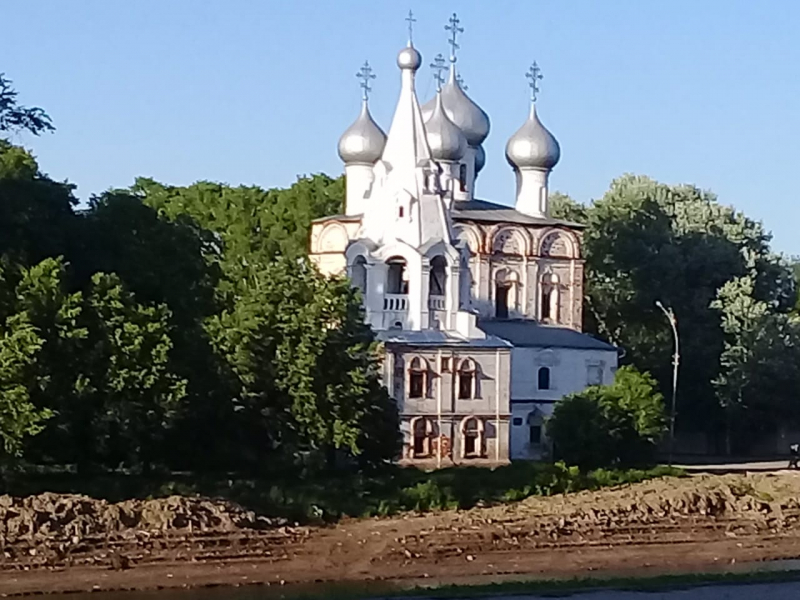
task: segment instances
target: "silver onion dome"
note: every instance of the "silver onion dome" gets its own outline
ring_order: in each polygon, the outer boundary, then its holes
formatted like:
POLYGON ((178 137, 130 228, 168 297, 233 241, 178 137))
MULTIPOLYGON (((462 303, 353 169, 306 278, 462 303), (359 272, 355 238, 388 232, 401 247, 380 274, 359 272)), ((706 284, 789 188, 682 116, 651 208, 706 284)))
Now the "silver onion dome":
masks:
POLYGON ((358 117, 342 135, 338 144, 338 153, 345 164, 374 164, 381 156, 386 144, 387 136, 376 123, 370 114, 367 102, 363 100, 361 111, 358 117))
POLYGON ((432 113, 425 123, 428 144, 430 148, 432 157, 437 160, 458 162, 464 155, 467 147, 467 141, 463 133, 447 116, 443 108, 441 94, 437 92, 434 109, 432 113))
POLYGON ((476 148, 475 163, 475 171, 476 175, 482 170, 486 163, 486 154, 484 149, 482 145, 476 148))
POLYGON ((557 164, 560 158, 560 146, 555 137, 546 129, 537 116, 535 107, 532 103, 529 117, 516 133, 511 136, 506 145, 506 157, 511 166, 519 169, 524 168, 550 170, 557 164))
MULTIPOLYGON (((481 144, 489 134, 490 128, 490 121, 488 115, 472 100, 465 94, 456 78, 454 66, 450 71, 448 82, 443 86, 441 91, 442 101, 445 112, 451 121, 463 131, 469 145, 475 147, 481 144)), ((434 98, 422 107, 423 120, 428 119, 433 112, 435 107, 436 99, 434 98)))
POLYGON ((422 61, 421 54, 410 44, 398 53, 397 64, 400 69, 417 71, 421 65, 422 61))

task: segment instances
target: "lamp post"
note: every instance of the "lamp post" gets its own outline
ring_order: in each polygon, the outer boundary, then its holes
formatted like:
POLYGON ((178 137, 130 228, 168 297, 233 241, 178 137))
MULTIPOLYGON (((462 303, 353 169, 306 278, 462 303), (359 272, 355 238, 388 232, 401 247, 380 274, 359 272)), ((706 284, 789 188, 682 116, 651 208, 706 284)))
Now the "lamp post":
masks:
POLYGON ((679 351, 679 336, 677 326, 677 320, 671 307, 667 309, 661 301, 657 300, 655 304, 664 314, 669 322, 672 329, 674 340, 673 369, 672 392, 670 418, 669 464, 672 465, 673 458, 675 434, 674 430, 675 426, 675 418, 676 400, 678 377, 678 372, 680 356, 679 351))

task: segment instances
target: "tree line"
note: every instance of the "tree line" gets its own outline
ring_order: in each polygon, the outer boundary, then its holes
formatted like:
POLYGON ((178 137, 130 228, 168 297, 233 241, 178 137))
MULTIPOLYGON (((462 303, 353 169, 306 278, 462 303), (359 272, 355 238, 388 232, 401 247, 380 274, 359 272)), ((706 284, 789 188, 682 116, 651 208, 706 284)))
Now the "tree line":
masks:
POLYGON ((759 438, 800 426, 800 406, 795 392, 800 388, 800 322, 797 318, 797 265, 770 249, 771 236, 760 223, 719 202, 714 194, 689 185, 667 185, 642 176, 626 175, 614 181, 603 197, 585 206, 562 194, 553 195, 554 215, 586 224, 582 248, 585 261, 585 329, 609 340, 623 349, 622 363, 653 374, 663 395, 671 394, 673 341, 671 327, 655 303, 659 301, 675 312, 681 345, 676 427, 679 434, 701 433, 710 441, 709 451, 721 453, 746 453, 759 438))
MULTIPOLYGON (((306 248, 310 219, 340 211, 344 181, 321 175, 300 178, 291 188, 267 190, 202 182, 186 187, 167 186, 141 178, 130 189, 106 191, 79 208, 72 186, 47 177, 29 152, 0 138, 0 434, 4 465, 23 459, 37 464, 76 465, 81 470, 117 468, 260 471, 351 462, 374 466, 394 457, 398 443, 397 411, 379 380, 380 349, 363 321, 359 298, 344 278, 325 279, 308 263, 306 248)), ((21 128, 38 134, 52 127, 44 111, 19 107, 8 80, 1 77, 0 125, 6 133, 21 128)))

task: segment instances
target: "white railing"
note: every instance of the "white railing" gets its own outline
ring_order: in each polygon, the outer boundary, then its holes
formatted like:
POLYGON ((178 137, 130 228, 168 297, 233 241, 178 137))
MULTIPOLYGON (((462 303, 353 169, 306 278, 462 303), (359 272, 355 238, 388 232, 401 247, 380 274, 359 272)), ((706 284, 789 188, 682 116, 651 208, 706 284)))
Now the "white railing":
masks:
POLYGON ((384 310, 393 311, 404 311, 408 310, 408 296, 405 294, 384 294, 384 310))
POLYGON ((433 295, 429 295, 428 306, 430 310, 445 310, 446 305, 446 301, 445 296, 433 295))

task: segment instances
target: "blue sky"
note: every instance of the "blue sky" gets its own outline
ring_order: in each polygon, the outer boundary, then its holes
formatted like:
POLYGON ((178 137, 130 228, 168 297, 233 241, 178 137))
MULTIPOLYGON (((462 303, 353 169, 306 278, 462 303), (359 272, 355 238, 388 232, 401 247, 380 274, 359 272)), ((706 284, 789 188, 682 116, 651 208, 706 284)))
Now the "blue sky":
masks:
MULTIPOLYGON (((741 0, 616 0, 374 1, 138 0, 134 2, 100 0, 3 2, 0 67, 14 82, 24 104, 40 105, 50 113, 59 131, 41 138, 18 136, 15 141, 32 147, 46 173, 76 183, 82 200, 107 188, 131 185, 136 176, 149 176, 168 183, 185 184, 202 179, 267 186, 288 186, 299 173, 341 173, 335 142, 359 111, 359 90, 354 74, 366 58, 377 72, 371 104, 375 119, 388 130, 400 83, 394 57, 406 40, 405 14, 410 6, 416 15, 415 42, 427 66, 437 52, 447 53, 444 23, 455 9, 465 26, 458 65, 473 98, 490 114, 493 129, 485 145, 489 162, 478 180, 478 196, 504 203, 513 203, 514 180, 503 154, 505 142, 526 117, 528 98, 524 71, 535 58, 544 72, 538 114, 562 144, 562 159, 552 175, 552 187, 583 201, 601 196, 613 178, 630 171, 671 183, 692 183, 717 193, 722 201, 763 222, 774 234, 775 249, 800 255, 796 225, 800 219, 800 78, 799 1, 779 0, 761 3, 741 0)), ((434 92, 430 70, 421 69, 417 81, 422 101, 434 92)))

